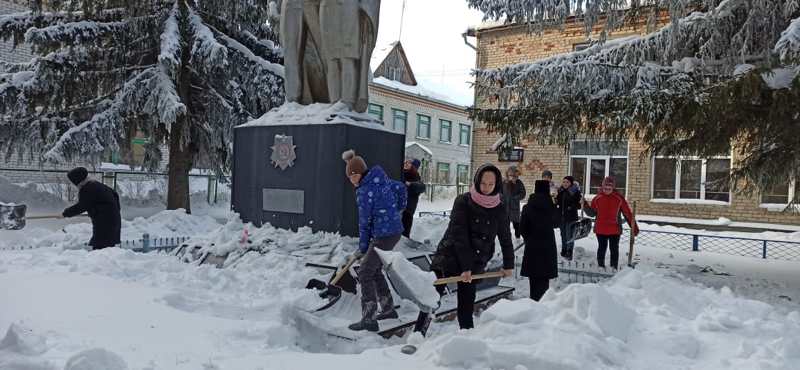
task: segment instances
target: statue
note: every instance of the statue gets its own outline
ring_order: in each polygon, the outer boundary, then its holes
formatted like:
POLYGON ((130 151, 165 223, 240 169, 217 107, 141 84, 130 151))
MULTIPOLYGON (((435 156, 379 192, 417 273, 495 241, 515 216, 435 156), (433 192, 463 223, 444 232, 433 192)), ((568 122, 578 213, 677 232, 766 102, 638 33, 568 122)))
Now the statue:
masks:
POLYGON ((303 104, 340 102, 356 112, 365 112, 368 105, 368 84, 371 74, 369 64, 377 37, 380 0, 282 0, 280 16, 280 35, 284 53, 286 100, 303 104))

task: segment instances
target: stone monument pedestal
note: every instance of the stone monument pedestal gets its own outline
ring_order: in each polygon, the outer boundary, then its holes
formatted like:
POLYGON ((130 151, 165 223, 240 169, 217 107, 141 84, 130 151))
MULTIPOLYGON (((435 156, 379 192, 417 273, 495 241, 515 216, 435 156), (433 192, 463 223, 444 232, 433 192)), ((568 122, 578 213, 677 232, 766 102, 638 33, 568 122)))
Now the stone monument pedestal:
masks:
POLYGON ((392 179, 401 180, 405 136, 391 131, 368 115, 341 111, 341 106, 320 104, 306 106, 290 103, 268 113, 259 119, 235 128, 234 135, 232 206, 244 221, 260 226, 267 223, 276 227, 295 230, 306 225, 316 231, 338 232, 343 235, 358 236, 358 222, 354 188, 345 175, 345 163, 341 157, 343 151, 353 149, 364 158, 368 166, 381 165, 392 179))

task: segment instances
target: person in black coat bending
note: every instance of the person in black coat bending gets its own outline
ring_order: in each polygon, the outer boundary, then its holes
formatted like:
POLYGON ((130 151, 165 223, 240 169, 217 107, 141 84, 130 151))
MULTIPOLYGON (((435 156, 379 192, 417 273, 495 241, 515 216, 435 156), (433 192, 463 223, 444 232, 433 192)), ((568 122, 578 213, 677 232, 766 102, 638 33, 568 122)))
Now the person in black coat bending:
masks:
POLYGON ((529 197, 528 202, 523 208, 521 219, 522 234, 525 242, 525 246, 520 276, 529 277, 531 298, 538 302, 549 288, 549 280, 558 277, 557 260, 557 248, 553 228, 553 221, 552 217, 555 207, 550 196, 550 182, 545 180, 537 180, 535 184, 535 192, 529 197))
POLYGON ((67 177, 79 190, 78 197, 78 203, 64 210, 62 216, 67 218, 77 216, 85 212, 89 215, 92 222, 93 233, 89 244, 94 250, 112 247, 120 244, 121 221, 119 197, 116 191, 102 183, 89 179, 87 168, 79 167, 68 172, 67 177))
MULTIPOLYGON (((502 176, 498 168, 489 164, 480 167, 475 174, 474 183, 469 192, 458 196, 453 206, 448 227, 433 259, 432 269, 439 277, 462 276, 462 281, 458 283, 457 297, 458 301, 458 321, 462 329, 474 328, 473 317, 474 303, 476 295, 476 288, 471 275, 482 273, 495 253, 495 239, 499 237, 503 258, 503 271, 506 277, 513 275, 514 263, 514 253, 507 210, 501 199, 502 176)), ((440 287, 442 294, 444 287, 440 287)))
POLYGON ((426 188, 418 172, 421 162, 417 159, 407 159, 403 165, 403 183, 405 183, 407 190, 407 205, 402 214, 402 222, 404 230, 402 235, 409 238, 413 222, 413 218, 421 195, 425 192, 426 188))
POLYGON ((558 209, 559 217, 559 226, 562 244, 561 256, 569 260, 573 258, 574 241, 568 242, 572 237, 573 232, 572 227, 578 219, 578 211, 581 207, 582 200, 583 198, 579 187, 572 176, 565 176, 556 198, 556 205, 558 209))

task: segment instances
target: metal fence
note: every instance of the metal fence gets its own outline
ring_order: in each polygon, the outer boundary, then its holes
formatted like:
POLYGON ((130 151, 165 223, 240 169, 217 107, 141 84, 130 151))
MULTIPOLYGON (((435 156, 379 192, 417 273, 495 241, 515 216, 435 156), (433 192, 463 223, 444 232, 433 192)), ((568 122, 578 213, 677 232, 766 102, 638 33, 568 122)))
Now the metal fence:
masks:
MULTIPOLYGON (((775 240, 706 234, 641 230, 635 241, 636 245, 657 248, 662 248, 680 251, 701 252, 708 252, 738 256, 753 257, 757 258, 793 261, 800 261, 800 242, 781 240, 775 240)), ((419 212, 420 217, 430 216, 449 217, 450 211, 419 212)), ((626 228, 621 237, 620 245, 624 246, 629 243, 630 230, 626 228)))
MULTIPOLYGON (((191 238, 184 236, 160 237, 153 237, 146 233, 139 239, 122 240, 119 247, 123 249, 128 249, 137 252, 146 253, 160 251, 170 251, 180 246, 191 238)), ((27 250, 51 247, 51 245, 44 246, 22 245, 13 245, 15 246, 5 247, 0 249, 5 251, 22 250, 27 250)), ((82 244, 83 249, 89 249, 88 241, 82 244)))
MULTIPOLYGON (((636 238, 636 244, 651 247, 670 249, 679 251, 708 252, 765 259, 770 259, 794 261, 800 261, 800 242, 789 241, 702 234, 642 230, 636 238)), ((626 229, 622 236, 621 245, 629 242, 630 231, 626 229)))
MULTIPOLYGON (((165 198, 168 178, 168 173, 118 170, 89 170, 89 175, 111 187, 122 196, 134 199, 144 199, 150 196, 149 192, 155 189, 163 192, 165 198)), ((10 168, 0 167, 0 175, 9 175, 14 182, 25 183, 36 183, 39 190, 53 194, 66 201, 75 201, 77 197, 77 189, 70 184, 66 176, 67 170, 55 170, 20 168, 10 168), (36 181, 29 181, 35 177, 36 181)), ((224 185, 230 183, 228 177, 219 178, 214 174, 189 174, 190 187, 203 186, 207 194, 206 199, 209 204, 214 204, 225 199, 229 192, 223 192, 224 185)))

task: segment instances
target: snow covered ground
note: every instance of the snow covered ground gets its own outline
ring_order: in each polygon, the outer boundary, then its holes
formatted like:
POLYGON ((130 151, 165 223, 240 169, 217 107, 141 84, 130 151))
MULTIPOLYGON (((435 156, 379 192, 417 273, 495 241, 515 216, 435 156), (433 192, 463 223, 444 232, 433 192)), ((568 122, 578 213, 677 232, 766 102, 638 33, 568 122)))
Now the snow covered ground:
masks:
MULTIPOLYGON (((428 339, 409 338, 421 348, 413 357, 401 354, 398 347, 405 341, 370 341, 356 354, 307 353, 286 311, 318 299, 302 287, 318 272, 305 268, 303 254, 321 260, 338 260, 356 245, 355 239, 304 230, 296 233, 268 228, 248 229, 251 240, 274 239, 276 252, 247 257, 233 267, 222 269, 179 262, 176 258, 162 254, 140 254, 118 249, 90 252, 69 249, 67 244, 90 231, 83 224, 62 230, 37 230, 44 243, 57 234, 56 247, 19 251, 0 251, 0 337, 0 369, 62 369, 72 356, 97 347, 118 355, 132 369, 373 369, 379 366, 384 369, 640 369, 704 368, 793 369, 800 359, 800 316, 796 302, 800 295, 778 298, 780 294, 798 294, 771 282, 798 283, 798 264, 707 254, 683 254, 652 248, 639 249, 642 262, 636 270, 624 270, 611 280, 600 284, 574 284, 549 291, 541 304, 527 300, 527 280, 509 279, 503 283, 518 287, 515 301, 502 301, 482 314, 475 331, 461 332, 454 323, 434 324, 428 339), (328 253, 314 255, 313 250, 327 249, 328 253), (708 264, 712 271, 700 272, 708 264)), ((212 218, 164 211, 152 217, 125 223, 126 232, 184 230, 196 236, 196 241, 214 241, 223 251, 237 248, 244 226, 234 215, 224 226, 212 218)), ((446 218, 417 219, 413 237, 438 241, 446 226, 446 218)), ((584 261, 592 260, 592 239, 579 242, 584 261)), ((83 360, 99 362, 98 352, 90 352, 83 360)))

